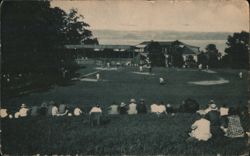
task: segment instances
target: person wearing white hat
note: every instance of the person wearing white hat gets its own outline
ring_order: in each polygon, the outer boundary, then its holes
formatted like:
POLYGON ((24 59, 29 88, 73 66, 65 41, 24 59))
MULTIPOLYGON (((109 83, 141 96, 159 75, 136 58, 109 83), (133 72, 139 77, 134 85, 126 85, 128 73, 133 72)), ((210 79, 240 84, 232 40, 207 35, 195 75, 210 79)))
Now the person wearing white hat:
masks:
POLYGON ((207 114, 210 110, 211 112, 211 105, 214 104, 213 107, 215 104, 214 100, 210 100, 208 104, 208 106, 205 110, 205 114, 207 114))
POLYGON ((127 114, 127 105, 123 102, 122 101, 118 109, 120 114, 127 114))
POLYGON ((174 113, 174 109, 171 104, 167 104, 166 111, 167 113, 173 115, 171 116, 176 115, 174 113))
POLYGON ((205 118, 210 121, 211 125, 211 132, 213 136, 218 136, 223 135, 223 132, 220 127, 221 126, 220 113, 218 110, 217 106, 215 104, 211 104, 210 107, 211 110, 205 115, 205 118))
POLYGON ((128 111, 127 112, 129 115, 133 115, 138 113, 137 108, 136 100, 135 99, 131 99, 130 102, 130 104, 128 106, 128 111))
POLYGON ((4 109, 0 107, 0 118, 6 118, 8 116, 8 112, 7 109, 4 109))
POLYGON ((27 108, 26 104, 22 104, 20 109, 19 110, 19 116, 22 117, 26 117, 28 114, 29 109, 27 108))

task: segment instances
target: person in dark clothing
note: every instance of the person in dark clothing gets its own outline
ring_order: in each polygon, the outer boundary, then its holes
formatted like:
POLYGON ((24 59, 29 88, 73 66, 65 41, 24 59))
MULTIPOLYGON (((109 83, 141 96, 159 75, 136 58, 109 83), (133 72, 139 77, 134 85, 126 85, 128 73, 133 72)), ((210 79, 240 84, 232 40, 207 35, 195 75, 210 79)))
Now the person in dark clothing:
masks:
POLYGON ((48 104, 45 102, 43 102, 40 107, 39 114, 43 116, 47 115, 48 108, 48 104))
POLYGON ((123 102, 122 101, 118 109, 120 114, 127 114, 127 109, 128 111, 127 105, 123 102))
POLYGON ((182 104, 181 104, 179 108, 179 112, 186 113, 197 113, 195 112, 199 110, 199 105, 196 100, 189 98, 185 100, 184 100, 182 104))
POLYGON ((211 110, 206 114, 206 118, 211 122, 211 125, 216 125, 216 126, 220 125, 220 114, 218 110, 216 105, 214 104, 211 105, 211 110))
POLYGON ((172 114, 173 116, 174 110, 171 104, 167 104, 167 106, 166 110, 167 114, 172 114))
POLYGON ((137 108, 138 114, 146 114, 147 112, 147 107, 146 107, 144 99, 141 99, 140 102, 141 103, 137 105, 137 108))
POLYGON ((218 136, 222 136, 223 134, 223 132, 221 128, 220 129, 221 124, 220 119, 220 112, 218 110, 217 106, 215 104, 211 104, 210 107, 211 110, 205 115, 205 118, 210 121, 211 125, 210 127, 211 129, 212 136, 216 137, 218 136))

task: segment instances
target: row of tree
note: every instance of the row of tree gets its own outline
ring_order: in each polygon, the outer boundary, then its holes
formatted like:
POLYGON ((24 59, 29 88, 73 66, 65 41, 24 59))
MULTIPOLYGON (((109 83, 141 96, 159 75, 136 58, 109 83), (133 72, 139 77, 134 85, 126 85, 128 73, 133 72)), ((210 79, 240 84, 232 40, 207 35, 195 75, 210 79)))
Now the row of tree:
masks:
POLYGON ((151 61, 153 66, 166 66, 166 58, 168 63, 167 66, 181 67, 185 66, 186 67, 197 67, 201 64, 203 68, 209 67, 210 68, 224 68, 245 69, 249 69, 249 38, 250 33, 243 31, 239 33, 235 33, 231 36, 232 35, 228 36, 227 43, 226 41, 227 47, 225 50, 225 55, 222 55, 218 50, 215 44, 208 44, 205 49, 205 51, 201 51, 197 56, 197 62, 195 62, 192 55, 188 56, 185 62, 182 53, 181 47, 176 46, 175 50, 169 53, 168 54, 168 59, 161 50, 161 46, 157 42, 153 42, 149 44, 146 50, 149 52, 149 57, 151 61))
POLYGON ((208 65, 209 67, 214 68, 224 68, 245 69, 249 69, 249 41, 250 34, 247 32, 243 31, 239 33, 234 33, 232 36, 230 35, 227 40, 226 44, 227 46, 225 50, 225 55, 222 56, 220 52, 218 50, 215 44, 211 44, 207 45, 206 50, 205 52, 201 52, 198 56, 198 64, 202 64, 204 66, 208 65))

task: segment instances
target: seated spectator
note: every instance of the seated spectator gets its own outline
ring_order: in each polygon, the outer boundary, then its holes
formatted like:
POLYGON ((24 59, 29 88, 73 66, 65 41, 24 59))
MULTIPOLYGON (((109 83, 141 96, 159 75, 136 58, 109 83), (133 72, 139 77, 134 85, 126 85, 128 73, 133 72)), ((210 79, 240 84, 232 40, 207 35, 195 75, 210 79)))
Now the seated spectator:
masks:
POLYGON ((244 131, 242 126, 240 120, 239 116, 237 115, 235 110, 231 110, 229 113, 228 120, 228 125, 226 127, 222 127, 223 131, 224 130, 226 138, 227 137, 233 138, 244 137, 244 131))
POLYGON ((211 105, 216 103, 213 101, 215 100, 210 100, 208 104, 208 106, 205 110, 205 114, 209 112, 211 109, 211 105))
POLYGON ((74 114, 74 116, 79 116, 83 113, 80 107, 79 106, 75 108, 73 112, 74 114))
POLYGON ((220 125, 220 111, 219 113, 217 106, 215 104, 211 104, 213 105, 210 105, 209 110, 210 110, 206 115, 206 119, 208 119, 211 123, 211 125, 220 125))
MULTIPOLYGON (((55 105, 56 104, 51 102, 47 108, 47 114, 48 116, 52 116, 52 109, 55 105)), ((57 109, 57 111, 58 111, 58 110, 57 109)))
POLYGON ((28 114, 29 109, 27 108, 26 104, 22 104, 20 109, 19 110, 19 116, 22 117, 26 117, 28 114))
POLYGON ((0 107, 0 117, 2 118, 6 118, 8 116, 8 112, 7 109, 4 109, 0 107))
POLYGON ((131 99, 130 102, 129 106, 128 104, 128 109, 127 113, 130 115, 137 114, 138 113, 136 107, 137 109, 137 105, 135 99, 131 99))
POLYGON ((62 116, 67 115, 68 111, 69 112, 68 108, 66 104, 60 104, 58 110, 58 115, 56 116, 62 116))
POLYGON ((186 140, 189 141, 195 141, 193 140, 202 141, 206 141, 212 137, 212 135, 210 131, 210 121, 209 121, 206 119, 202 117, 201 118, 197 120, 192 124, 191 128, 192 130, 190 134, 189 132, 190 137, 186 140))
POLYGON ((58 106, 56 103, 54 103, 51 108, 51 116, 58 116, 59 113, 58 106))
POLYGON ((206 119, 210 121, 211 125, 211 131, 212 135, 216 137, 217 136, 222 136, 223 134, 223 133, 220 127, 221 125, 220 116, 220 112, 218 110, 217 106, 215 104, 211 104, 210 106, 210 110, 205 116, 206 119))
POLYGON ((220 110, 220 116, 227 116, 229 112, 229 109, 226 104, 224 104, 220 107, 219 112, 220 110))
POLYGON ((153 104, 150 106, 151 110, 151 113, 154 113, 158 115, 159 116, 164 113, 166 113, 166 108, 163 102, 162 101, 160 105, 158 104, 153 104))
POLYGON ((39 114, 44 116, 47 115, 48 108, 48 104, 45 102, 43 102, 40 107, 40 112, 39 110, 40 113, 39 114))
POLYGON ((199 110, 199 105, 194 99, 189 98, 185 100, 184 100, 180 106, 179 108, 179 112, 186 113, 194 113, 199 110))
POLYGON ((31 110, 30 111, 30 115, 33 116, 38 116, 39 114, 39 107, 37 106, 32 106, 31 110))
POLYGON ((220 114, 220 116, 221 126, 225 127, 227 124, 227 119, 228 121, 227 117, 229 112, 229 109, 226 104, 223 104, 220 108, 219 110, 220 114))
POLYGON ((98 125, 100 125, 102 113, 102 110, 99 105, 97 105, 93 107, 92 108, 89 113, 90 117, 90 122, 91 126, 98 125))
POLYGON ((174 110, 171 104, 167 104, 167 106, 166 110, 167 114, 175 115, 174 114, 174 110))
POLYGON ((143 99, 141 99, 140 102, 140 104, 138 104, 136 110, 137 108, 138 114, 143 114, 147 113, 147 109, 145 104, 145 100, 143 99))
POLYGON ((127 106, 124 102, 121 102, 121 103, 118 109, 119 109, 119 113, 122 114, 127 114, 127 109, 128 111, 127 106))
POLYGON ((114 101, 113 103, 110 107, 109 105, 109 114, 119 114, 118 110, 118 106, 114 101))

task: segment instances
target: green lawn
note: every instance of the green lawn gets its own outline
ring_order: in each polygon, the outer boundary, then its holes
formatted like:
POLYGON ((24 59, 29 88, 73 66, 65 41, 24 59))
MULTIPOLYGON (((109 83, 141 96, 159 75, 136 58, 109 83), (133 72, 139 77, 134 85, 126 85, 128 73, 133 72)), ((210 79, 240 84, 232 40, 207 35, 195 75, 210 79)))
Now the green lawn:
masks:
MULTIPOLYGON (((226 155, 237 155, 246 149, 246 139, 241 139, 215 138, 207 142, 193 143, 185 143, 191 125, 195 118, 195 114, 176 114, 176 116, 166 116, 159 118, 151 114, 131 116, 126 115, 110 116, 104 115, 104 124, 99 127, 90 127, 87 116, 78 117, 62 117, 58 118, 44 117, 17 119, 10 120, 8 119, 1 120, 2 134, 2 148, 4 153, 13 154, 75 154, 79 153, 84 154, 144 154, 197 155, 215 155, 218 153, 226 155)), ((86 111, 91 106, 97 103, 105 108, 114 101, 119 102, 123 101, 128 102, 130 98, 144 98, 148 106, 154 101, 162 101, 173 104, 175 108, 185 99, 190 97, 195 99, 204 107, 211 98, 219 105, 225 103, 231 106, 236 106, 240 99, 245 105, 247 101, 247 84, 246 77, 242 80, 238 78, 238 70, 217 70, 218 73, 214 74, 188 69, 177 69, 155 68, 153 70, 154 75, 140 75, 132 73, 132 71, 137 71, 137 68, 129 67, 131 68, 122 68, 117 71, 101 71, 101 77, 107 81, 93 82, 75 81, 70 84, 63 86, 55 86, 51 89, 46 91, 33 93, 28 95, 6 99, 2 99, 2 105, 7 107, 14 111, 21 103, 25 103, 29 106, 42 104, 40 102, 53 100, 59 102, 67 103, 73 105, 79 104, 83 105, 86 111), (199 86, 187 83, 190 81, 215 80, 221 77, 231 82, 226 84, 211 86, 199 86), (159 85, 158 79, 161 75, 167 79, 167 85, 159 85)), ((86 74, 95 71, 91 66, 78 71, 82 74, 86 74)))

